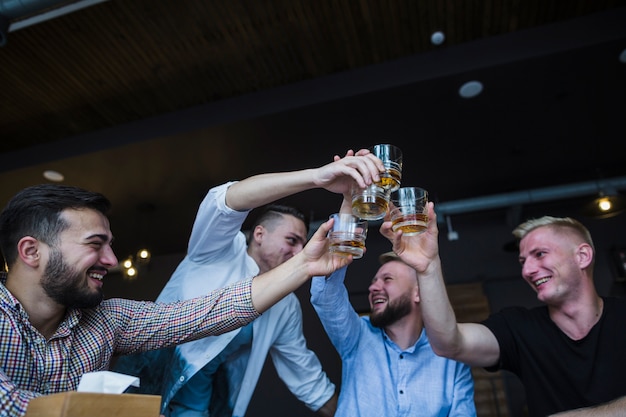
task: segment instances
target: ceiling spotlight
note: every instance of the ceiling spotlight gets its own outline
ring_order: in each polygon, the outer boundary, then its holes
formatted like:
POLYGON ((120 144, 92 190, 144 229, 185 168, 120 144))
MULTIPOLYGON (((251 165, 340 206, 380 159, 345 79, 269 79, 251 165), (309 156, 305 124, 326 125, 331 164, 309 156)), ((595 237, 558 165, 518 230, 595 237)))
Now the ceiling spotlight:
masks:
POLYGON ((43 177, 48 180, 50 181, 57 182, 62 182, 64 179, 64 175, 57 171, 51 170, 47 170, 43 172, 43 177))
POLYGON ((442 44, 445 40, 445 36, 443 32, 439 31, 435 31, 431 36, 431 43, 434 45, 438 45, 442 44))
POLYGON ((624 197, 618 194, 605 195, 601 193, 601 195, 585 206, 582 211, 586 216, 601 219, 609 218, 617 215, 623 212, 626 208, 626 202, 624 197))
POLYGON ((469 81, 461 86, 459 90, 459 95, 463 98, 472 98, 478 95, 482 92, 483 88, 483 84, 478 81, 469 81))

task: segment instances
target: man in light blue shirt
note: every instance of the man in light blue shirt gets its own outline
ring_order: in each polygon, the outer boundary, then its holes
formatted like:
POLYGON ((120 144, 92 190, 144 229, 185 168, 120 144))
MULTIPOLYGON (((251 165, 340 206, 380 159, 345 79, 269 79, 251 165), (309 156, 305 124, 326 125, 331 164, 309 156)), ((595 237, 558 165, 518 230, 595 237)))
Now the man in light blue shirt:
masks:
POLYGON ((461 363, 438 356, 432 350, 425 332, 420 310, 420 298, 416 271, 403 262, 391 251, 380 256, 381 265, 369 287, 369 299, 371 310, 369 317, 360 317, 352 306, 344 283, 347 267, 341 268, 328 277, 314 277, 311 286, 311 301, 331 341, 342 359, 342 380, 338 404, 335 417, 476 416, 473 379, 469 367, 461 363))

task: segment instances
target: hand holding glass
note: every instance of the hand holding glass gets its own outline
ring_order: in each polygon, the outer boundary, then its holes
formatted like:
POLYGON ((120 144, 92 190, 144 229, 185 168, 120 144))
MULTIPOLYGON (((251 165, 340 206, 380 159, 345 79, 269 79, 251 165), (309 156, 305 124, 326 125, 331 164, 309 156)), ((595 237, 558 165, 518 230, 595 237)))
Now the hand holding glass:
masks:
POLYGON ((422 188, 416 187, 403 187, 392 193, 390 215, 392 223, 392 230, 395 232, 402 229, 404 235, 415 235, 423 232, 427 229, 428 221, 427 207, 428 201, 428 192, 422 188))
POLYGON ((381 174, 381 178, 380 185, 387 189, 394 191, 400 188, 402 173, 402 157, 403 157, 401 149, 391 144, 378 144, 370 148, 371 153, 378 157, 383 163, 385 167, 385 172, 381 174))
POLYGON ((365 188, 360 188, 357 183, 354 183, 352 187, 352 213, 359 218, 369 220, 383 219, 388 209, 390 196, 391 191, 379 184, 375 183, 365 188))
POLYGON ((346 213, 337 213, 330 216, 334 221, 332 228, 329 233, 330 244, 329 251, 337 255, 344 256, 352 255, 353 259, 358 259, 362 257, 364 251, 368 225, 367 221, 346 213))

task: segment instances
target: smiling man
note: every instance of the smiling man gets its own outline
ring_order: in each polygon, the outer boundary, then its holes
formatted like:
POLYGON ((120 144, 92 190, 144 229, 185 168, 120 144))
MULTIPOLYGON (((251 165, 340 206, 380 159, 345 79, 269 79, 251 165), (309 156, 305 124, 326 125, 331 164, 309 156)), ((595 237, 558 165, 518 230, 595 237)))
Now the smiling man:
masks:
MULTIPOLYGON (((311 284, 311 301, 330 339, 342 360, 342 383, 335 417, 426 416, 475 416, 474 385, 469 366, 437 355, 433 351, 424 328, 420 309, 421 299, 416 271, 391 251, 380 256, 381 265, 373 278, 369 287, 370 315, 361 317, 357 314, 351 304, 344 281, 347 268, 343 268, 327 277, 314 277, 311 284)), ((348 213, 351 208, 350 196, 346 195, 341 210, 348 213)))
POLYGON ((118 298, 103 300, 103 281, 109 269, 117 266, 117 259, 111 247, 113 236, 106 213, 110 206, 108 199, 100 194, 75 187, 52 184, 45 184, 27 188, 17 193, 0 214, 0 248, 5 261, 5 270, 0 275, 0 416, 15 417, 23 416, 31 398, 76 389, 83 373, 109 369, 113 354, 128 354, 180 344, 208 336, 223 334, 246 325, 296 289, 312 276, 331 272, 350 263, 349 259, 330 255, 326 237, 333 220, 324 223, 301 250, 272 270, 255 276, 249 275, 234 283, 185 301, 162 303, 128 300, 118 298))
POLYGON ((509 307, 493 314, 481 323, 458 323, 447 296, 439 255, 437 221, 432 201, 429 205, 429 225, 427 231, 417 236, 403 236, 392 231, 390 222, 385 222, 380 230, 393 244, 394 251, 417 271, 421 294, 424 323, 434 350, 437 354, 492 371, 501 369, 510 371, 520 378, 525 388, 530 417, 543 417, 557 413, 561 416, 623 416, 626 409, 626 386, 623 382, 626 366, 624 356, 626 349, 626 299, 598 295, 593 279, 595 251, 591 236, 587 228, 575 219, 546 216, 523 223, 512 232, 519 241, 519 258, 522 276, 545 305, 533 308, 509 307))

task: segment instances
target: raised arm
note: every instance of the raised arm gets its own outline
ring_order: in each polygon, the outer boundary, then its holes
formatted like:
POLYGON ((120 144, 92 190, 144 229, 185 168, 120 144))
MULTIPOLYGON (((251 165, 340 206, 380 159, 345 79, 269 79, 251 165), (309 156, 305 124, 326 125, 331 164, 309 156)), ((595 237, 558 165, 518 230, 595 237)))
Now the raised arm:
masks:
POLYGON ((275 201, 308 189, 322 188, 335 193, 343 194, 347 193, 352 182, 356 181, 363 187, 379 179, 379 173, 385 170, 381 161, 366 149, 362 149, 355 154, 352 150, 348 151, 344 157, 335 156, 334 161, 321 167, 288 172, 268 173, 251 176, 232 185, 229 189, 226 196, 226 204, 234 210, 249 210, 275 201))
POLYGON ((430 202, 428 208, 429 219, 428 228, 424 233, 412 236, 403 236, 401 231, 394 233, 391 229, 391 221, 386 221, 381 225, 380 232, 392 242, 394 252, 415 269, 418 275, 422 314, 430 342, 436 354, 463 362, 471 366, 490 366, 496 364, 499 358, 499 346, 495 337, 486 326, 476 323, 457 323, 455 314, 448 297, 443 275, 441 260, 439 255, 437 222, 434 204, 430 202))
POLYGON ((325 276, 342 267, 348 265, 352 261, 351 257, 333 256, 328 250, 328 240, 326 236, 334 220, 331 219, 321 225, 301 252, 275 268, 254 278, 252 282, 252 299, 253 305, 258 312, 262 313, 288 294, 294 291, 308 280, 314 276, 325 276))

